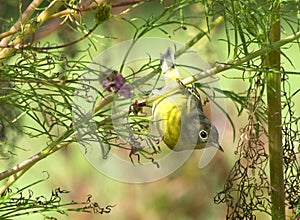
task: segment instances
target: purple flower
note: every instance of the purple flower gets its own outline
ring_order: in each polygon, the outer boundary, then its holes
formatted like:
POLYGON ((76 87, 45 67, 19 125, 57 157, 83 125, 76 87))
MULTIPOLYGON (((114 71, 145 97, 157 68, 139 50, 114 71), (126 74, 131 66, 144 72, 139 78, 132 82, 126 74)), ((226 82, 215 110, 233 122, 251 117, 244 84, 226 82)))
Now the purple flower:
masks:
POLYGON ((109 74, 108 74, 104 81, 102 83, 103 88, 107 91, 111 92, 115 93, 113 94, 119 93, 126 98, 130 98, 131 96, 131 85, 127 84, 125 79, 120 73, 115 70, 114 70, 109 74))

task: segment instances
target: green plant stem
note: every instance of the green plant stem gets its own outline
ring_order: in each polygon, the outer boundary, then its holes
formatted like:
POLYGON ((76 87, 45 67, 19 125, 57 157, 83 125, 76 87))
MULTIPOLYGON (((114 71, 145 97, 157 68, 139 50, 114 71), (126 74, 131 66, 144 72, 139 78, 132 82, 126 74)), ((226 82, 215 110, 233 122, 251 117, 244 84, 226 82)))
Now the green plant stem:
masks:
MULTIPOLYGON (((79 5, 76 9, 76 11, 78 14, 82 14, 85 12, 91 11, 96 9, 99 6, 97 5, 103 2, 98 0, 91 3, 91 4, 87 6, 83 6, 79 5)), ((127 0, 129 1, 116 2, 112 2, 112 8, 125 7, 134 5, 142 2, 142 0, 127 0)), ((51 19, 58 18, 69 15, 69 14, 73 14, 75 9, 71 9, 71 8, 55 13, 50 17, 51 19)))
POLYGON ((66 147, 75 140, 74 130, 70 128, 70 130, 64 133, 57 141, 53 142, 48 146, 40 152, 32 156, 24 161, 5 171, 1 173, 0 174, 0 180, 2 180, 8 177, 9 177, 5 184, 3 184, 0 188, 0 195, 10 186, 15 182, 28 170, 34 165, 41 160, 47 157, 57 151, 61 149, 66 147))
MULTIPOLYGON (((34 34, 37 30, 40 27, 46 22, 52 19, 59 18, 66 16, 70 14, 74 14, 74 9, 67 9, 63 11, 55 12, 65 3, 61 0, 52 1, 46 9, 37 17, 36 21, 29 24, 25 22, 28 21, 35 10, 43 0, 34 0, 28 7, 24 12, 19 20, 13 25, 9 31, 0 34, 0 39, 2 39, 0 43, 0 64, 5 59, 11 55, 15 50, 22 46, 22 42, 27 39, 30 35, 34 34), (14 39, 10 45, 9 42, 12 39, 13 35, 20 31, 22 29, 22 33, 14 39)), ((98 1, 98 5, 94 1, 90 6, 82 7, 79 3, 77 13, 78 15, 86 11, 95 10, 98 6, 99 3, 103 2, 102 0, 98 1)), ((112 7, 122 7, 139 3, 142 1, 140 0, 131 1, 118 3, 113 4, 112 7)))
POLYGON ((2 39, 0 43, 1 48, 2 47, 6 46, 13 36, 13 34, 17 33, 21 28, 24 23, 28 21, 30 17, 36 9, 42 2, 44 0, 33 0, 30 4, 26 9, 22 15, 17 21, 10 29, 9 31, 2 33, 0 33, 0 39, 2 39))
MULTIPOLYGON (((235 68, 235 66, 238 66, 255 58, 262 56, 271 52, 279 49, 286 44, 291 42, 299 38, 300 38, 300 31, 299 31, 294 34, 289 36, 284 39, 270 44, 263 48, 253 52, 241 58, 221 64, 217 64, 213 67, 209 69, 196 74, 192 76, 186 78, 182 80, 181 81, 183 85, 188 85, 219 73, 225 71, 229 69, 235 68)), ((163 95, 167 95, 179 89, 181 85, 175 84, 172 86, 168 87, 163 95)), ((163 96, 160 94, 158 95, 154 95, 150 97, 146 100, 146 103, 149 104, 161 98, 163 96)))
MULTIPOLYGON (((266 73, 267 93, 268 115, 268 131, 269 149, 270 175, 271 195, 272 207, 272 220, 285 220, 285 196, 284 187, 283 164, 283 153, 282 140, 281 121, 282 117, 281 112, 281 75, 279 71, 281 59, 280 58, 280 49, 277 49, 270 52, 266 57, 264 63, 267 67, 276 71, 274 72, 271 71, 266 73)), ((270 32, 269 39, 271 43, 276 42, 280 40, 280 26, 279 7, 278 3, 277 6, 273 8, 273 13, 271 17, 271 27, 270 32)))
POLYGON ((215 20, 211 22, 210 26, 205 29, 201 32, 200 32, 188 42, 181 48, 179 50, 178 49, 174 55, 175 57, 176 58, 187 51, 189 49, 193 46, 201 39, 208 34, 213 29, 223 21, 223 16, 220 16, 215 19, 215 20))
MULTIPOLYGON (((63 0, 55 0, 57 1, 52 1, 46 9, 37 17, 36 21, 31 24, 27 24, 23 26, 23 33, 18 36, 12 41, 12 45, 16 47, 20 45, 21 46, 23 41, 25 40, 32 34, 43 24, 48 20, 50 16, 56 12, 63 4, 63 0)), ((16 49, 17 48, 3 48, 0 52, 0 64, 5 59, 11 55, 16 49)))

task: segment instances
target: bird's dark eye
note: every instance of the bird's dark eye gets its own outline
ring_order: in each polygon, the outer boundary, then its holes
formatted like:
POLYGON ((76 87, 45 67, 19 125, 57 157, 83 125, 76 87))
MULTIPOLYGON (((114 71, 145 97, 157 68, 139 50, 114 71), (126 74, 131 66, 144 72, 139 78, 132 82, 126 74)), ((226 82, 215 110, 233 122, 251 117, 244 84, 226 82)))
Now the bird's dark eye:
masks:
POLYGON ((202 139, 206 139, 208 137, 208 133, 204 130, 201 130, 199 133, 199 134, 202 139))

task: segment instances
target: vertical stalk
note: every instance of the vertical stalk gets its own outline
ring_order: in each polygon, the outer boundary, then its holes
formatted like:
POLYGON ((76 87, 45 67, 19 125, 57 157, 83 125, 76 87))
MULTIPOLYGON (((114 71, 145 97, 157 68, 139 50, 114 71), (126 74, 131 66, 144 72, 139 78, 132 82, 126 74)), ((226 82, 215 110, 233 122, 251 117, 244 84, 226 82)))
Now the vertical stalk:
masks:
MULTIPOLYGON (((269 68, 276 71, 272 72, 268 72, 266 75, 267 89, 268 117, 268 127, 269 143, 270 165, 271 198, 272 204, 272 220, 285 220, 285 203, 284 205, 285 197, 284 188, 283 165, 282 131, 281 130, 281 74, 279 73, 280 67, 280 50, 274 50, 268 54, 265 61, 265 65, 269 68)), ((279 4, 280 0, 273 3, 271 19, 271 27, 269 37, 270 43, 272 43, 280 40, 280 18, 279 14, 280 8, 279 4)))

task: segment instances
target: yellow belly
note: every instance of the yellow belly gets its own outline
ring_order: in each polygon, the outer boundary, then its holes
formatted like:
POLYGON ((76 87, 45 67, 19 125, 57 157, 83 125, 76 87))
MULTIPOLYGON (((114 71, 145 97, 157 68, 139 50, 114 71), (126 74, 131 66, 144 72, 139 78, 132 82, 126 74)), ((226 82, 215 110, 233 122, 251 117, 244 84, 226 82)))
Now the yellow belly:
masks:
POLYGON ((197 115, 198 115, 195 105, 195 102, 189 98, 190 96, 189 94, 182 92, 178 92, 173 94, 154 103, 153 112, 154 120, 157 128, 162 138, 162 139, 169 148, 172 149, 176 146, 176 148, 185 149, 194 148, 197 143, 199 122, 197 115))

